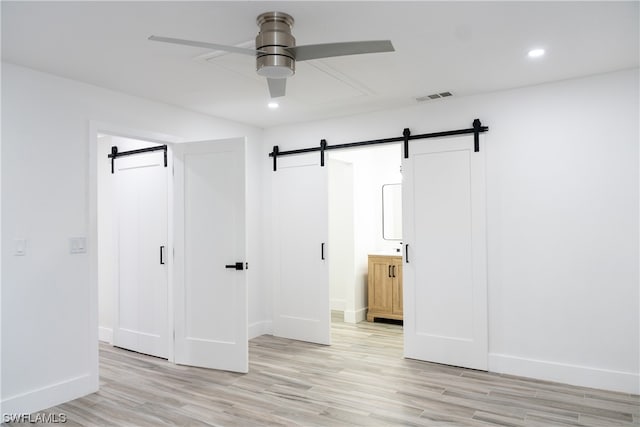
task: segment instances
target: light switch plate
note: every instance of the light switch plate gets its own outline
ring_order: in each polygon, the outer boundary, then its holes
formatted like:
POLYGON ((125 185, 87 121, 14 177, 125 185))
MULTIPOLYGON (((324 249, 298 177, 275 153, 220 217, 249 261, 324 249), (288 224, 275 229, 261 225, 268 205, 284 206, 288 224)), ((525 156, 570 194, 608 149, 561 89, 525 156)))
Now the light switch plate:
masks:
POLYGON ((86 253, 86 238, 82 237, 74 237, 69 239, 70 245, 70 252, 71 254, 75 254, 86 253))
POLYGON ((14 256, 25 256, 26 254, 26 243, 27 243, 26 239, 14 239, 14 256))

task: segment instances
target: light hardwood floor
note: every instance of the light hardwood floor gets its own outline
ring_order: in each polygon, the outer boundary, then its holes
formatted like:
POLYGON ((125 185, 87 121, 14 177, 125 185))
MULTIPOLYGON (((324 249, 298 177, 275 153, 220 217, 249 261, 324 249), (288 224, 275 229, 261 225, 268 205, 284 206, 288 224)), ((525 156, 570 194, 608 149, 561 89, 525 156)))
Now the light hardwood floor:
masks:
POLYGON ((640 396, 557 384, 402 359, 402 326, 376 323, 345 324, 334 317, 332 346, 322 346, 263 335, 250 341, 250 374, 239 374, 173 365, 163 360, 104 345, 100 345, 100 366, 101 384, 99 392, 42 412, 66 413, 69 426, 95 426, 118 425, 147 426, 169 425, 266 426, 531 426, 591 426, 595 427, 640 425, 640 396))

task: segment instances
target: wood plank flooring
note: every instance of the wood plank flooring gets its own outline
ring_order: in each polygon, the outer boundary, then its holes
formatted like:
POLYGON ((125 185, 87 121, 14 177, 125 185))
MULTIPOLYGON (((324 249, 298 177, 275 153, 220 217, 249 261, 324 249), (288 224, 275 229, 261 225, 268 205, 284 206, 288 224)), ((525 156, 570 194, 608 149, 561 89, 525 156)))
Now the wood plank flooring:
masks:
POLYGON ((163 360, 104 345, 100 345, 100 366, 101 384, 99 392, 47 410, 42 413, 66 413, 69 426, 99 426, 116 425, 139 426, 177 425, 186 426, 545 426, 640 426, 640 396, 557 384, 402 359, 402 326, 377 323, 346 324, 334 318, 331 346, 322 346, 263 335, 250 341, 250 374, 239 374, 173 365, 163 360))

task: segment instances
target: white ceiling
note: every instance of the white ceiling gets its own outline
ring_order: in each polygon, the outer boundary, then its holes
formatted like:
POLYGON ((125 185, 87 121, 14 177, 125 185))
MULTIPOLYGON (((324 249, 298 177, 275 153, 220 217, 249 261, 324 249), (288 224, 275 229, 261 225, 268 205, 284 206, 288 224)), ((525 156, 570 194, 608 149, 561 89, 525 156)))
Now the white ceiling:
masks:
POLYGON ((639 63, 639 2, 325 2, 214 2, 2 2, 2 60, 203 113, 264 127, 412 105, 417 97, 448 90, 458 97, 636 67, 639 63), (375 39, 391 39, 397 52, 326 59, 298 63, 296 75, 288 80, 286 97, 280 99, 281 108, 272 111, 266 107, 269 97, 266 82, 255 74, 255 58, 227 53, 208 61, 202 59, 207 50, 148 41, 149 34, 234 45, 253 40, 257 32, 256 15, 273 10, 290 13, 296 20, 293 30, 297 45, 375 39), (526 56, 529 49, 543 46, 548 54, 534 61, 526 56))

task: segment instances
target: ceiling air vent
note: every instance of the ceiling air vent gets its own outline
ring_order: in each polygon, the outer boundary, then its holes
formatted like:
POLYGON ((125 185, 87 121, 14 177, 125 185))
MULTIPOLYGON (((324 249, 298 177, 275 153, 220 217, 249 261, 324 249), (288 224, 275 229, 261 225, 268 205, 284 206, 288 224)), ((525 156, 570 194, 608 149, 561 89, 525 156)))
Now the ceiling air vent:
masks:
POLYGON ((431 100, 448 97, 452 96, 452 93, 448 91, 445 92, 437 93, 419 97, 415 98, 417 102, 422 102, 426 101, 431 100))

